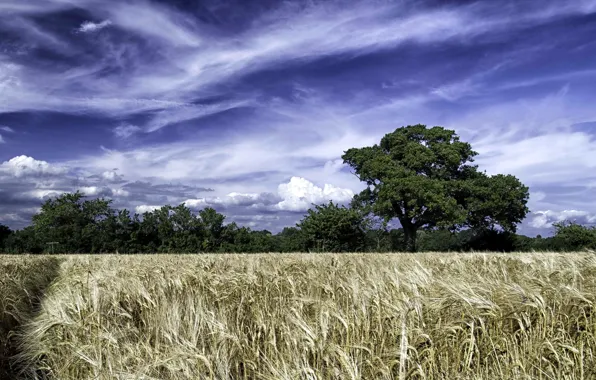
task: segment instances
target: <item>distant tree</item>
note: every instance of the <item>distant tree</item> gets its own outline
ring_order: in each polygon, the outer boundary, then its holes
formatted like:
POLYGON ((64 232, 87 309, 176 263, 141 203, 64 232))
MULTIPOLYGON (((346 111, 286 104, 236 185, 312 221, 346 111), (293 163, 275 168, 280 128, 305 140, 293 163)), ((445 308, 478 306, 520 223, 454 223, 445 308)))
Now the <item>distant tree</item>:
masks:
POLYGON ((253 230, 250 234, 250 244, 246 252, 254 253, 265 252, 265 253, 278 251, 275 239, 273 235, 270 231, 266 230, 253 230))
POLYGON ((592 227, 586 227, 577 223, 568 221, 553 224, 555 229, 554 244, 558 250, 575 251, 586 249, 596 249, 596 228, 592 227))
MULTIPOLYGON (((43 203, 41 212, 33 217, 33 225, 13 232, 9 228, 0 225, 0 250, 10 253, 38 253, 52 251, 46 243, 57 242, 56 252, 100 253, 105 252, 136 253, 246 252, 355 251, 403 251, 409 248, 404 228, 387 229, 388 219, 378 215, 378 200, 373 185, 355 197, 349 208, 330 203, 316 206, 308 212, 296 227, 287 227, 275 235, 266 230, 258 231, 232 223, 224 224, 225 216, 210 208, 202 210, 196 215, 184 204, 174 207, 167 205, 151 212, 131 215, 127 209, 113 210, 110 206, 110 201, 102 199, 86 200, 81 193, 66 194, 43 203)), ((596 249, 596 230, 572 223, 555 224, 555 237, 533 238, 514 234, 511 230, 515 228, 511 215, 521 210, 520 195, 515 195, 508 178, 498 175, 490 188, 485 182, 487 177, 481 173, 476 177, 453 181, 450 191, 458 206, 469 212, 464 222, 450 229, 439 223, 429 223, 416 231, 419 251, 456 251, 479 250, 504 251, 519 250, 524 251, 596 249), (487 190, 500 187, 496 192, 512 190, 509 194, 498 196, 487 190), (512 204, 512 210, 504 212, 497 209, 512 204)))
POLYGON ((138 230, 139 222, 138 215, 131 216, 131 215, 128 209, 118 210, 117 214, 111 216, 108 222, 112 238, 109 251, 113 252, 124 253, 136 253, 143 252, 142 248, 136 244, 133 238, 134 232, 138 230))
POLYGON ((406 251, 405 236, 403 228, 399 228, 397 229, 393 229, 389 230, 389 237, 391 249, 392 252, 401 252, 406 251))
POLYGON ((225 225, 224 227, 225 215, 218 213, 214 208, 208 207, 199 211, 199 217, 205 229, 205 238, 203 242, 202 250, 206 252, 213 252, 217 251, 224 241, 225 225))
POLYGON ((4 243, 7 238, 14 232, 7 226, 0 224, 0 251, 2 251, 5 247, 4 243))
POLYGON ((169 206, 165 206, 160 209, 155 211, 158 215, 159 223, 158 230, 161 243, 160 251, 165 252, 197 252, 201 251, 201 243, 203 239, 205 230, 204 225, 192 212, 189 208, 182 204, 175 207, 169 206))
POLYGON ((382 138, 380 144, 369 147, 348 149, 342 157, 354 170, 359 179, 367 184, 367 188, 355 197, 355 202, 370 206, 375 214, 388 220, 397 218, 403 228, 407 251, 415 251, 417 231, 422 228, 428 229, 439 228, 454 230, 466 227, 492 229, 498 227, 515 233, 517 223, 521 222, 528 211, 526 206, 529 196, 528 188, 512 176, 501 175, 490 177, 478 171, 477 167, 469 164, 477 154, 468 143, 461 142, 455 132, 441 127, 428 128, 422 124, 397 129, 382 138))
POLYGON ((363 251, 365 241, 366 221, 363 215, 356 210, 343 206, 339 206, 330 201, 328 204, 317 205, 312 209, 308 210, 307 214, 297 225, 301 230, 305 243, 305 248, 325 252, 338 252, 363 251))
POLYGON ((2 224, 0 224, 0 249, 4 248, 4 240, 6 240, 12 233, 13 232, 9 227, 2 224))
POLYGON ((251 232, 250 228, 246 227, 240 227, 234 222, 226 225, 223 233, 223 241, 219 249, 220 252, 233 253, 237 253, 244 252, 251 247, 251 232))
POLYGON ((176 206, 167 205, 152 211, 143 213, 140 217, 136 215, 131 221, 127 214, 120 214, 121 220, 119 224, 131 232, 130 244, 133 250, 138 251, 140 246, 146 252, 177 253, 186 253, 199 252, 203 250, 203 242, 206 237, 206 232, 204 224, 190 209, 183 204, 176 206))
POLYGON ((222 243, 217 251, 222 252, 252 253, 267 252, 274 252, 279 251, 276 238, 272 235, 270 231, 264 230, 258 231, 254 231, 247 227, 238 227, 236 223, 233 222, 225 226, 221 236, 222 243))
POLYGON ((6 253, 17 254, 27 253, 38 254, 43 252, 45 246, 39 240, 36 235, 33 226, 28 226, 9 235, 4 242, 4 250, 6 253))
POLYGON ((532 238, 527 236, 521 235, 515 235, 514 240, 514 251, 523 252, 529 252, 536 249, 534 243, 535 239, 532 238))
POLYGON ((462 246, 462 250, 467 251, 480 251, 503 252, 511 252, 515 250, 516 234, 506 231, 500 231, 492 229, 482 229, 472 230, 472 237, 462 246))
POLYGON ((553 251, 565 251, 566 249, 562 245, 560 241, 553 236, 544 238, 542 237, 531 238, 531 250, 542 252, 553 251))
POLYGON ((159 227, 159 220, 157 216, 154 212, 146 212, 140 215, 135 215, 135 219, 138 219, 138 224, 131 234, 131 239, 133 246, 140 248, 141 252, 148 253, 155 253, 162 244, 160 240, 159 227))
POLYGON ((461 249, 458 235, 444 229, 442 230, 419 230, 417 236, 417 251, 427 251, 444 252, 461 249))
POLYGON ((205 225, 197 216, 193 214, 191 210, 183 204, 173 207, 170 217, 172 221, 174 230, 174 241, 171 246, 173 251, 188 253, 197 252, 201 252, 201 244, 206 233, 205 225))
POLYGON ((278 249, 282 252, 303 252, 307 250, 304 237, 303 232, 299 228, 295 227, 285 227, 280 233, 276 235, 278 249))
POLYGON ((386 229, 380 228, 370 228, 365 231, 365 245, 364 250, 368 252, 388 252, 392 251, 391 242, 389 233, 386 229))
POLYGON ((41 211, 32 218, 33 231, 37 240, 43 244, 54 242, 60 243, 57 248, 62 252, 74 253, 105 252, 104 246, 110 239, 107 221, 114 215, 114 211, 110 206, 111 200, 100 199, 86 200, 81 192, 63 194, 56 198, 47 200, 41 207, 41 211))

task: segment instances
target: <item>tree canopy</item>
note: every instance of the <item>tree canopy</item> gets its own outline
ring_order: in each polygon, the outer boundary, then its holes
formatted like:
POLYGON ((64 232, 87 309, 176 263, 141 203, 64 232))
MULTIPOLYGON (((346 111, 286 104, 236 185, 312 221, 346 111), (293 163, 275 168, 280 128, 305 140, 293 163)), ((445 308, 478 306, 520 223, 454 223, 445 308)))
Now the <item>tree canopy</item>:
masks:
POLYGON ((346 151, 342 157, 345 163, 352 167, 359 179, 367 184, 367 188, 355 197, 355 204, 368 205, 373 213, 388 220, 397 218, 404 230, 407 250, 415 252, 417 232, 420 228, 431 229, 435 228, 456 230, 467 227, 492 229, 499 227, 507 231, 515 232, 517 223, 521 222, 529 210, 526 205, 529 197, 529 190, 516 178, 510 175, 489 176, 477 170, 477 166, 471 164, 477 154, 468 143, 461 141, 454 131, 438 127, 431 128, 418 124, 397 129, 385 135, 379 143, 371 147, 353 148, 346 151))

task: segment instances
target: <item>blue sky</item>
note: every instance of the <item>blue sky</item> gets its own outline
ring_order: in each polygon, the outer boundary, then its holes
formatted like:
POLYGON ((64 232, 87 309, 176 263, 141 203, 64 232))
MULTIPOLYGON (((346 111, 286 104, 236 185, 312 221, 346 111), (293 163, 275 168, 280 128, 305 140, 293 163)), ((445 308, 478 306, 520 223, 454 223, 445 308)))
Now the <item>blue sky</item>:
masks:
POLYGON ((348 148, 371 145, 396 127, 419 123, 453 129, 480 153, 476 163, 490 174, 514 174, 531 188, 531 212, 519 231, 529 235, 550 233, 553 222, 569 218, 585 224, 596 224, 596 90, 596 0, 457 1, 355 0, 262 1, 224 0, 191 1, 1 0, 0 5, 0 222, 16 228, 26 225, 45 198, 79 189, 88 195, 112 197, 115 206, 142 212, 166 204, 185 203, 194 209, 211 205, 240 224, 277 231, 283 225, 293 225, 311 204, 331 200, 345 202, 364 187, 339 159, 348 148))

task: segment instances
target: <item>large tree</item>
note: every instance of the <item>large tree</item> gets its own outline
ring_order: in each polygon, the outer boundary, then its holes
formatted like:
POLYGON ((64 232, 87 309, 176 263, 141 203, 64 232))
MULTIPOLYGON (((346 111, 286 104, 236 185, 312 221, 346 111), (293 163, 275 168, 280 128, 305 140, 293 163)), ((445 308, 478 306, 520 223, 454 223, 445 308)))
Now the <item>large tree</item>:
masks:
POLYGON ((403 228, 407 250, 416 251, 416 232, 422 228, 442 228, 454 230, 466 227, 485 229, 501 228, 506 231, 515 232, 517 223, 521 222, 528 211, 526 205, 529 195, 528 189, 516 178, 510 175, 489 176, 477 170, 477 166, 471 164, 477 154, 468 143, 461 141, 454 131, 438 127, 428 128, 421 124, 399 128, 384 136, 379 144, 371 147, 353 148, 346 151, 342 157, 345 163, 351 166, 360 180, 367 183, 367 188, 355 197, 353 205, 368 206, 373 213, 388 220, 397 218, 403 228))

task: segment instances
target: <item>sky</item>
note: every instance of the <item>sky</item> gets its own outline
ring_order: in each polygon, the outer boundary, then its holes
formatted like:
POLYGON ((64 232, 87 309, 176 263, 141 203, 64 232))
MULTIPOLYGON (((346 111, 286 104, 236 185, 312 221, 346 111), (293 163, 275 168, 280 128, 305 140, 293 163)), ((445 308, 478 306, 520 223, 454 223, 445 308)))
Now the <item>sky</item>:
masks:
POLYGON ((0 0, 0 222, 14 228, 25 227, 44 201, 65 192, 80 191, 90 197, 111 197, 114 206, 142 213, 167 204, 185 204, 195 210, 212 206, 238 224, 273 231, 296 224, 313 202, 347 202, 364 187, 340 158, 346 149, 377 144, 383 135, 405 125, 424 124, 452 129, 479 153, 475 163, 489 174, 513 174, 530 188, 529 214, 518 231, 529 236, 552 234, 552 222, 568 220, 596 226, 596 0, 415 1, 411 0, 276 0, 122 1, 86 0, 0 0))

